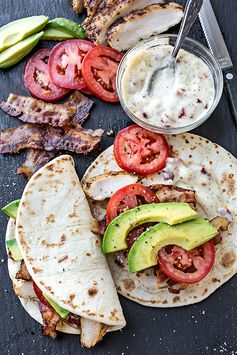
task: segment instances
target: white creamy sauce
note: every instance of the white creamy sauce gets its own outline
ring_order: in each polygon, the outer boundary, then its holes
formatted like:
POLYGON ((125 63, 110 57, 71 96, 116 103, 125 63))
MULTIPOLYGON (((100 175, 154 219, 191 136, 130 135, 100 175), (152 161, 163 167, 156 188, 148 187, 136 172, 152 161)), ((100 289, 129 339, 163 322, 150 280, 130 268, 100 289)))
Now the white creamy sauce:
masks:
POLYGON ((213 77, 209 68, 201 59, 190 53, 181 49, 178 56, 174 71, 171 67, 161 70, 155 77, 152 93, 148 93, 148 85, 155 70, 166 65, 169 61, 173 47, 169 45, 161 45, 151 48, 147 48, 139 49, 128 56, 126 68, 122 80, 122 92, 123 98, 128 108, 134 115, 150 124, 168 128, 173 127, 178 127, 190 124, 198 120, 205 115, 213 103, 215 90, 213 77))

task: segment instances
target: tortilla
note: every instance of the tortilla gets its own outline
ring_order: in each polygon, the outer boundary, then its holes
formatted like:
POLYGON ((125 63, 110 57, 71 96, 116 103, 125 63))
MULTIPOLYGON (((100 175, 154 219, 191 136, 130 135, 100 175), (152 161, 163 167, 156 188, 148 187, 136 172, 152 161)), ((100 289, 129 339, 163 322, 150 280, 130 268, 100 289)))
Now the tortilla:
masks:
MULTIPOLYGON (((153 270, 149 269, 137 275, 128 272, 127 265, 121 267, 117 265, 113 253, 107 256, 117 290, 120 294, 136 302, 146 306, 159 307, 170 307, 187 305, 201 301, 206 298, 234 275, 237 271, 237 183, 235 177, 237 169, 237 160, 228 152, 218 145, 206 139, 196 135, 186 133, 186 134, 167 136, 167 140, 172 150, 172 157, 182 160, 184 162, 171 160, 166 169, 173 169, 174 177, 168 181, 164 179, 164 171, 158 172, 140 180, 145 186, 156 184, 174 185, 196 191, 197 211, 202 218, 212 219, 226 209, 231 213, 233 220, 227 232, 221 232, 222 242, 216 246, 216 260, 210 273, 199 283, 189 286, 177 295, 168 292, 167 283, 158 287, 157 280, 153 270)), ((87 170, 82 180, 83 185, 93 177, 121 170, 114 159, 112 145, 100 155, 87 170)), ((90 204, 94 218, 103 219, 106 211, 105 202, 96 201, 90 204)), ((123 257, 123 253, 119 253, 119 257, 123 257)), ((117 190, 115 185, 113 193, 117 190)))
MULTIPOLYGON (((92 231, 95 227, 95 222, 92 216, 85 196, 76 173, 73 160, 70 156, 64 155, 55 159, 36 172, 26 186, 22 196, 18 211, 15 229, 14 232, 14 221, 10 220, 8 226, 6 239, 14 238, 14 234, 30 275, 43 293, 63 308, 79 316, 105 324, 109 326, 108 331, 120 329, 126 324, 117 294, 106 259, 102 252, 99 237, 92 231)), ((23 306, 31 316, 42 324, 42 318, 36 300, 29 295, 28 299, 19 298, 23 306)), ((18 282, 24 280, 15 280, 15 273, 19 268, 19 263, 9 259, 9 273, 16 287, 18 282)), ((57 329, 64 332, 75 334, 80 332, 60 321, 57 329)), ((20 285, 20 291, 27 285, 20 285)))

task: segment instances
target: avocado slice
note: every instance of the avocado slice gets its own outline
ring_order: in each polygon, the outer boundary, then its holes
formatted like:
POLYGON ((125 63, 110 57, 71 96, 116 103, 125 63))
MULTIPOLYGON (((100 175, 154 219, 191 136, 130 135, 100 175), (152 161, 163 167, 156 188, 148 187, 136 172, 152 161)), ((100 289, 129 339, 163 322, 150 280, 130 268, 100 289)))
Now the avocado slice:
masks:
POLYGON ((0 52, 1 52, 26 38, 35 33, 40 31, 44 28, 48 21, 48 16, 33 16, 31 17, 23 18, 9 23, 6 25, 0 28, 0 52))
POLYGON ((14 220, 16 220, 17 213, 20 201, 20 200, 21 199, 17 200, 11 202, 2 208, 1 210, 11 218, 14 220))
POLYGON ((16 261, 19 261, 23 259, 21 252, 18 246, 17 242, 15 238, 5 241, 8 248, 10 255, 11 258, 16 261))
POLYGON ((51 20, 48 23, 49 26, 56 29, 66 32, 70 34, 75 38, 85 39, 86 37, 86 33, 84 27, 70 20, 63 18, 56 18, 51 20))
POLYGON ((197 218, 199 217, 196 212, 186 203, 171 202, 169 203, 157 203, 142 205, 133 209, 128 210, 121 214, 112 221, 107 228, 103 238, 102 249, 104 253, 109 253, 121 250, 127 249, 126 239, 129 232, 136 227, 144 223, 151 222, 164 222, 172 225, 180 223, 197 218))
POLYGON ((64 40, 76 38, 71 34, 62 30, 57 29, 52 27, 49 25, 47 25, 44 30, 44 34, 42 38, 40 39, 45 40, 54 40, 59 41, 64 40))
POLYGON ((18 62, 32 50, 34 46, 38 43, 39 39, 43 36, 43 31, 40 32, 29 37, 19 42, 11 47, 0 53, 0 68, 7 68, 17 63, 18 62))
POLYGON ((218 232, 217 230, 209 221, 201 219, 198 219, 171 226, 165 223, 161 223, 156 225, 140 235, 131 248, 128 255, 128 267, 129 271, 135 273, 141 270, 148 268, 157 264, 157 255, 160 249, 165 246, 174 244, 188 250, 193 249, 213 238, 218 232))
POLYGON ((70 311, 65 310, 43 293, 43 295, 46 299, 51 305, 60 316, 60 317, 64 319, 64 317, 65 319, 70 312, 70 311))

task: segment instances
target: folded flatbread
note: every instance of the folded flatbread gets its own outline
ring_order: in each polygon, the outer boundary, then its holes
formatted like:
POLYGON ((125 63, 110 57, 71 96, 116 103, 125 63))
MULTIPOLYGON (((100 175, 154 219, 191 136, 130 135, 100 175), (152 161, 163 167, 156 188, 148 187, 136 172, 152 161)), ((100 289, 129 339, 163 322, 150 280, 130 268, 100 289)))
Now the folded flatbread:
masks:
MULTIPOLYGON (((161 202, 167 202, 169 198, 167 194, 171 194, 170 200, 174 201, 180 198, 195 198, 195 208, 201 218, 205 218, 211 221, 218 215, 227 219, 229 223, 228 231, 221 231, 218 242, 216 246, 215 263, 210 273, 201 282, 191 285, 171 285, 165 280, 159 280, 153 268, 147 269, 134 275, 128 271, 125 253, 115 253, 108 255, 109 264, 118 292, 124 296, 143 305, 155 307, 170 307, 187 305, 198 302, 206 298, 224 283, 237 273, 237 184, 235 176, 237 169, 237 161, 231 154, 221 147, 202 137, 187 133, 187 134, 168 136, 166 138, 172 150, 172 157, 168 159, 164 170, 141 179, 137 175, 137 180, 145 186, 157 188, 161 202)), ((104 199, 109 197, 121 187, 121 178, 116 179, 116 173, 121 174, 121 169, 117 164, 113 155, 113 147, 111 146, 100 155, 88 169, 82 180, 83 188, 93 203, 90 204, 92 212, 95 218, 102 220, 105 215, 108 200, 104 199), (110 185, 103 184, 103 178, 108 180, 110 176, 110 185), (100 191, 98 200, 96 196, 95 191, 100 191)))
MULTIPOLYGON (((55 159, 36 172, 26 186, 21 199, 15 224, 13 220, 9 220, 6 238, 11 239, 15 236, 29 274, 42 292, 59 306, 75 315, 80 316, 80 326, 76 328, 71 327, 67 322, 61 319, 57 324, 57 329, 69 333, 84 333, 82 342, 86 347, 94 345, 93 341, 88 340, 89 334, 85 333, 89 327, 89 332, 98 331, 101 335, 108 331, 120 329, 125 326, 125 321, 117 294, 105 256, 101 252, 100 238, 93 232, 96 228, 95 221, 91 214, 88 203, 79 181, 74 165, 73 159, 66 154, 55 159)), ((31 316, 41 323, 43 322, 39 308, 39 303, 33 290, 32 282, 14 278, 20 266, 19 262, 14 261, 9 257, 9 270, 15 291, 18 295, 23 306, 31 316)))

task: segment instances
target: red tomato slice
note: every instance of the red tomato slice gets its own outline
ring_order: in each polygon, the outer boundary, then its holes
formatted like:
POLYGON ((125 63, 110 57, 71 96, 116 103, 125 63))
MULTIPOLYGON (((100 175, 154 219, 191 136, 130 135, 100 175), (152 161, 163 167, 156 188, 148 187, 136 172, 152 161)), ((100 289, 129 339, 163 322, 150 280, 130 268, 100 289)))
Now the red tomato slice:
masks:
POLYGON ((42 291, 40 289, 33 280, 33 287, 36 295, 40 302, 44 304, 44 305, 48 307, 53 308, 45 298, 43 295, 42 291))
POLYGON ((91 42, 84 40, 66 40, 56 45, 52 50, 50 54, 49 61, 49 73, 51 78, 53 82, 61 87, 71 89, 79 89, 86 87, 86 84, 82 76, 81 72, 82 62, 87 52, 91 50, 95 46, 91 42))
POLYGON ((94 95, 101 99, 105 101, 112 102, 118 102, 119 100, 116 90, 116 76, 118 65, 124 54, 111 48, 100 46, 94 48, 88 52, 83 61, 82 66, 82 74, 85 81, 88 87, 94 95))
POLYGON ((203 279, 210 271, 214 263, 215 257, 215 253, 214 244, 212 240, 190 251, 184 250, 183 248, 176 246, 169 246, 162 248, 158 254, 158 261, 161 268, 164 273, 170 278, 175 281, 190 284, 196 283, 203 279))
POLYGON ((80 92, 82 92, 84 94, 89 95, 93 95, 93 94, 88 87, 86 87, 81 89, 80 88, 80 92))
POLYGON ((106 220, 107 224, 108 224, 121 213, 129 209, 131 209, 139 205, 149 203, 158 203, 159 201, 155 193, 148 188, 138 183, 134 184, 128 185, 118 190, 117 192, 113 194, 109 201, 107 208, 106 216, 106 220))
POLYGON ((49 75, 48 66, 48 61, 51 50, 47 48, 43 48, 36 52, 29 60, 26 65, 24 75, 24 82, 26 87, 32 96, 47 102, 54 102, 61 99, 63 97, 70 91, 60 87, 54 83, 52 81, 49 75))
POLYGON ((114 156, 117 163, 121 168, 129 172, 133 172, 139 175, 144 176, 158 171, 164 168, 166 159, 170 154, 170 149, 164 136, 160 134, 148 131, 136 125, 132 125, 118 132, 114 142, 114 156))

